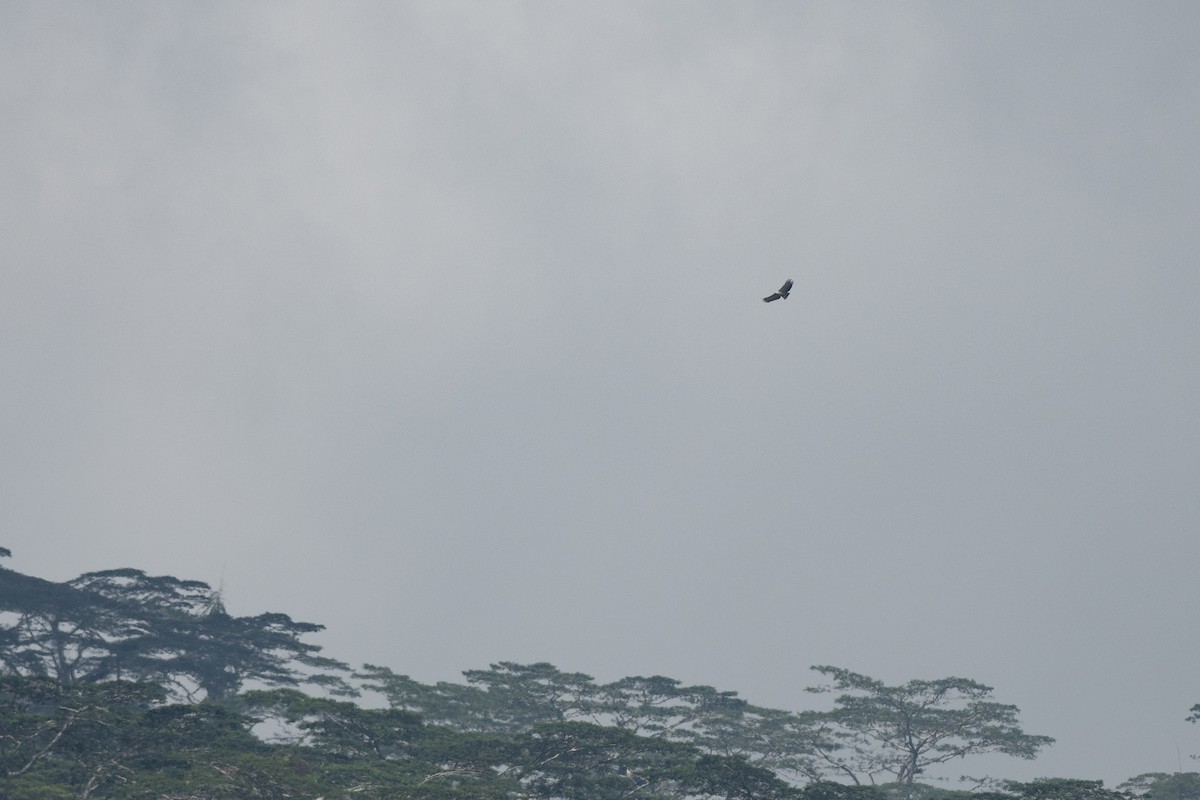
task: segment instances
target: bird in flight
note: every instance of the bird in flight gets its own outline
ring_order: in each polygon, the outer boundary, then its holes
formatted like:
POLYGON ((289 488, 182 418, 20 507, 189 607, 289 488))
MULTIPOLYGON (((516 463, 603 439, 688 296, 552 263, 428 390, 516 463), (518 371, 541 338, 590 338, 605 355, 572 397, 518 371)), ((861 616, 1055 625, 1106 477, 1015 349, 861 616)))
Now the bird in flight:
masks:
POLYGON ((793 279, 788 279, 777 292, 763 298, 763 301, 768 303, 780 299, 785 299, 788 297, 793 285, 793 279))

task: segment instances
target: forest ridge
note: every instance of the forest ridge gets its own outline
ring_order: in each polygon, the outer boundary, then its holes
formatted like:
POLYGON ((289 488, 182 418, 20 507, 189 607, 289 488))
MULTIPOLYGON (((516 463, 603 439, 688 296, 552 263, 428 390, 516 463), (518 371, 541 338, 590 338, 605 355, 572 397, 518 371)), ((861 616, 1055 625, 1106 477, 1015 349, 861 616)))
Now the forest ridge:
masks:
POLYGON ((954 676, 893 686, 841 667, 814 666, 824 683, 808 691, 834 694, 832 710, 792 712, 753 705, 732 692, 658 676, 633 676, 602 685, 586 674, 562 672, 550 664, 501 663, 463 673, 466 682, 425 684, 376 664, 353 669, 305 639, 324 628, 277 612, 235 618, 208 584, 128 568, 91 572, 60 584, 0 567, 0 800, 35 798, 352 798, 809 798, 1055 798, 1081 800, 1135 797, 1200 798, 1200 774, 1142 775, 1113 790, 1096 781, 1048 779, 1025 783, 992 780, 955 790, 926 786, 919 781, 927 768, 988 752, 1032 759, 1054 739, 1022 731, 1017 707, 995 701, 992 687, 954 676), (369 708, 357 701, 365 691, 385 697, 387 708, 369 708))

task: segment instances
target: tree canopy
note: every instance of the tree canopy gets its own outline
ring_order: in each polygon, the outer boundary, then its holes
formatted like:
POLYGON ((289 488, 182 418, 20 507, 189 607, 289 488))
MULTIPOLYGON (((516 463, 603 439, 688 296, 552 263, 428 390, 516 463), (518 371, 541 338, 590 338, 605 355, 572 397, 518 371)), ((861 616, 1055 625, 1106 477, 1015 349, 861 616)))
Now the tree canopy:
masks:
POLYGON ((913 680, 895 687, 840 667, 814 667, 831 682, 812 691, 835 693, 832 710, 789 711, 758 706, 734 693, 658 675, 625 677, 607 683, 545 663, 500 662, 463 673, 463 682, 425 684, 383 666, 365 665, 354 674, 304 638, 323 629, 280 613, 232 616, 208 584, 129 569, 91 572, 59 584, 0 568, 0 798, 86 798, 197 800, 238 797, 411 798, 749 800, 1116 800, 1133 796, 1190 798, 1195 782, 1186 776, 1145 775, 1114 791, 1095 781, 1048 779, 968 793, 918 783, 927 768, 979 753, 1001 753, 1029 759, 1054 740, 1022 732, 1016 707, 992 700, 992 688, 964 678, 913 680), (360 692, 378 693, 386 707, 364 706, 360 692))
POLYGON ((1200 773, 1192 772, 1178 772, 1174 773, 1144 773, 1128 780, 1119 787, 1137 796, 1151 798, 1155 800, 1200 800, 1200 773))
POLYGON ((1029 759, 1054 741, 1051 737, 1026 734, 1017 723, 1018 707, 991 701, 992 688, 971 680, 953 677, 934 680, 916 680, 894 687, 867 676, 834 666, 816 666, 812 669, 832 679, 832 685, 808 689, 814 692, 843 692, 835 698, 833 710, 819 717, 832 739, 841 745, 840 750, 823 754, 825 760, 839 771, 859 782, 864 775, 871 783, 880 774, 891 775, 896 782, 910 784, 930 766, 980 753, 999 753, 1029 759))
POLYGON ((349 669, 346 664, 320 655, 321 647, 303 641, 301 637, 324 629, 321 625, 294 621, 284 613, 267 613, 249 617, 233 617, 226 612, 219 594, 204 582, 152 575, 130 568, 87 573, 65 583, 49 582, 0 567, 0 620, 7 616, 11 623, 0 626, 0 667, 5 675, 49 676, 66 685, 89 684, 109 680, 149 681, 163 686, 182 698, 221 701, 234 697, 245 682, 255 681, 271 685, 295 685, 311 679, 341 688, 338 675, 349 669))

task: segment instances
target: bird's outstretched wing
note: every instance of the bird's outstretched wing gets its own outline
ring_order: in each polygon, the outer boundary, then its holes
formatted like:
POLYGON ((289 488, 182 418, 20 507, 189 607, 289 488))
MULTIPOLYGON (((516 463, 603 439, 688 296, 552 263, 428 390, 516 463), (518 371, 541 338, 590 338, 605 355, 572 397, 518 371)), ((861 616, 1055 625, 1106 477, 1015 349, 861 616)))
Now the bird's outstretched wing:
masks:
POLYGON ((768 296, 763 298, 763 302, 771 302, 780 299, 785 299, 788 297, 793 285, 793 279, 788 279, 778 291, 768 296))

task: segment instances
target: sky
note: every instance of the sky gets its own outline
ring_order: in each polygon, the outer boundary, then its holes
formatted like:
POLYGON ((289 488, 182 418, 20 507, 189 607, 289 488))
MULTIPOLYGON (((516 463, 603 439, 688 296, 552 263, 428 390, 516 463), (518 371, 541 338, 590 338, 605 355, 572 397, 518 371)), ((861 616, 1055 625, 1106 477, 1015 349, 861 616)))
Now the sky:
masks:
POLYGON ((1196 770, 1200 728, 1183 720, 1200 697, 1196 575, 1200 550, 1200 5, 1190 2, 260 2, 14 2, 0 4, 0 535, 10 569, 54 580, 122 566, 219 585, 232 614, 278 611, 328 628, 312 640, 351 664, 374 663, 431 683, 498 661, 547 662, 605 680, 653 673, 733 691, 757 704, 798 710, 823 706, 811 665, 834 664, 893 683, 955 675, 979 680, 1020 709, 1024 730, 1059 740, 1035 761, 975 758, 942 773, 1101 778, 1111 785, 1142 772, 1196 770), (789 277, 797 284, 786 302, 760 302, 789 277))

